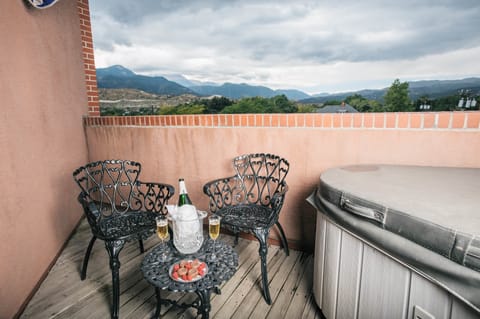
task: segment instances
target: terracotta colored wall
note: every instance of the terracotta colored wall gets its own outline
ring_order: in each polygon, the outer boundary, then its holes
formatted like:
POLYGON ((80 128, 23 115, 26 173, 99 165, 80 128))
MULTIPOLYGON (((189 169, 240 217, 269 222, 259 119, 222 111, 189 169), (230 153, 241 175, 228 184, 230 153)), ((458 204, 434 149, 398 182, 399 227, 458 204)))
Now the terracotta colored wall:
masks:
POLYGON ((71 175, 74 168, 84 163, 88 157, 81 117, 87 112, 87 103, 80 32, 76 1, 60 1, 51 8, 40 10, 27 7, 22 0, 0 1, 0 38, 2 42, 0 53, 0 96, 1 104, 0 147, 1 151, 0 182, 0 318, 11 318, 16 314, 57 254, 81 216, 80 206, 76 201, 77 190, 71 175))
POLYGON ((231 159, 236 155, 253 152, 272 152, 287 158, 292 166, 287 180, 290 188, 282 214, 281 221, 289 240, 294 246, 312 250, 314 243, 315 212, 304 200, 315 188, 321 172, 330 167, 353 164, 372 163, 480 167, 480 112, 446 113, 423 114, 415 113, 366 114, 346 115, 337 114, 247 115, 160 116, 156 117, 107 117, 86 119, 90 160, 97 160, 111 158, 133 159, 143 164, 142 180, 161 181, 171 183, 177 188, 177 177, 184 177, 191 197, 195 204, 203 209, 207 209, 207 199, 202 190, 203 184, 212 179, 233 174, 231 159))

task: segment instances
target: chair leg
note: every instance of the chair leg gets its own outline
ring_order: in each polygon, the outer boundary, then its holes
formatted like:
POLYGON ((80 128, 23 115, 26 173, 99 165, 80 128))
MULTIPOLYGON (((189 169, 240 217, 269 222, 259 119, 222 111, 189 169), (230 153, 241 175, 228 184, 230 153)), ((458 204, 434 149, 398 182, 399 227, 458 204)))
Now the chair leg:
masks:
POLYGON ((160 288, 155 288, 156 300, 156 308, 154 316, 153 315, 152 319, 160 319, 161 307, 161 293, 160 288))
POLYGON ((238 245, 239 236, 239 232, 235 232, 234 246, 238 245))
POLYGON ((259 253, 261 260, 261 264, 262 282, 264 299, 268 305, 271 305, 271 300, 269 288, 267 269, 267 262, 268 244, 267 246, 268 230, 266 229, 257 229, 253 232, 259 241, 260 245, 259 249, 259 253))
POLYGON ((289 250, 288 245, 284 231, 280 223, 277 220, 276 225, 280 232, 282 244, 283 247, 287 256, 289 256, 289 250))
POLYGON ((119 276, 120 262, 118 256, 123 247, 125 242, 122 240, 117 240, 115 241, 105 241, 105 245, 109 255, 110 259, 110 266, 112 274, 112 289, 113 295, 112 293, 113 298, 111 314, 111 319, 118 319, 119 313, 120 290, 119 283, 119 276))
POLYGON ((143 255, 144 252, 144 248, 143 241, 142 239, 139 239, 139 245, 140 251, 143 255))
POLYGON ((93 236, 90 241, 86 251, 86 253, 84 257, 81 273, 81 280, 83 281, 86 277, 87 269, 90 255, 94 244, 97 238, 96 236, 93 236))

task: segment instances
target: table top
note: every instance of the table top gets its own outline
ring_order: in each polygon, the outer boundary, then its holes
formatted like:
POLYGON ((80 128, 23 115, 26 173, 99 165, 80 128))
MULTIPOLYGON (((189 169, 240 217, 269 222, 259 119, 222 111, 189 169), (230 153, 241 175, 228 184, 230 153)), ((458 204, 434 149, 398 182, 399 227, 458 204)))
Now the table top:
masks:
POLYGON ((182 254, 176 250, 171 241, 164 244, 160 244, 155 247, 147 254, 142 262, 141 269, 146 280, 155 287, 165 290, 187 292, 192 292, 211 289, 219 285, 233 276, 238 267, 238 255, 231 246, 219 240, 214 241, 208 238, 197 253, 186 255, 182 254), (184 259, 198 259, 205 262, 208 267, 208 271, 204 278, 197 281, 185 283, 176 281, 171 278, 169 274, 169 270, 172 265, 184 259), (168 257, 165 262, 160 262, 160 256, 164 251, 168 257), (214 249, 216 257, 214 262, 209 257, 214 249))

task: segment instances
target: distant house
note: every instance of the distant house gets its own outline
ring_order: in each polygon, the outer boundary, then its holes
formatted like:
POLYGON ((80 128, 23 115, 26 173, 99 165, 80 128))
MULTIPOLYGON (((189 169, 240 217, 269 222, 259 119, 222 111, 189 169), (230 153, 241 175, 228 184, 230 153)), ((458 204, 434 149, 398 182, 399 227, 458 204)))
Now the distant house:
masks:
POLYGON ((350 105, 345 103, 343 101, 341 105, 326 105, 315 112, 320 113, 356 113, 358 112, 355 108, 350 105))

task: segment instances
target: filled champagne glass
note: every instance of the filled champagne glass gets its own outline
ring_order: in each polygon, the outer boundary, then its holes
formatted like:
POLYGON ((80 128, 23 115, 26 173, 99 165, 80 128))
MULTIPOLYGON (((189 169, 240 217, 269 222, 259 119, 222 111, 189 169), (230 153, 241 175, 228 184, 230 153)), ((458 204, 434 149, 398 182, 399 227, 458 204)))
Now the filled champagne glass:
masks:
MULTIPOLYGON (((164 215, 160 215, 156 217, 157 235, 161 241, 161 245, 165 245, 165 241, 167 240, 169 235, 168 230, 168 220, 166 216, 164 215)), ((160 256, 160 261, 165 261, 169 257, 168 256, 165 251, 165 247, 162 247, 162 252, 160 256)))
POLYGON ((161 222, 157 222, 157 234, 160 240, 163 241, 167 239, 168 237, 168 222, 166 223, 165 224, 162 220, 161 222))
POLYGON ((215 215, 211 215, 209 218, 209 235, 210 237, 213 241, 213 251, 211 257, 212 261, 216 259, 215 248, 215 242, 218 237, 219 237, 220 229, 220 217, 215 215))

